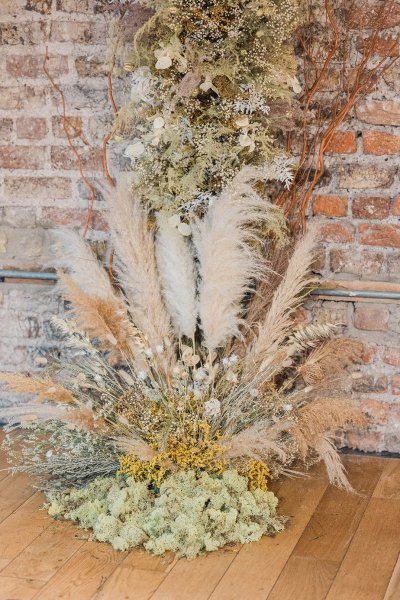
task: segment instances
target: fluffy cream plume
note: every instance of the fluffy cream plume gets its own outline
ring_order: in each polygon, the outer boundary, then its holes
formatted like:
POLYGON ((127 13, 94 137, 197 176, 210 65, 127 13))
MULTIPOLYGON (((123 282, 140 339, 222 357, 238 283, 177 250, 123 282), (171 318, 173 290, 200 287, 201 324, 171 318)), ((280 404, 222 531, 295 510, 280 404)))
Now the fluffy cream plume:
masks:
POLYGON ((156 250, 157 264, 164 298, 176 332, 179 337, 183 335, 193 338, 195 333, 197 317, 196 282, 196 275, 193 255, 187 239, 180 233, 176 227, 172 226, 167 218, 160 214, 157 219, 158 229, 156 240, 156 250))
POLYGON ((204 337, 204 343, 210 352, 223 345, 230 337, 238 335, 242 314, 241 303, 254 278, 260 278, 263 271, 259 257, 252 243, 256 237, 255 227, 261 224, 279 237, 283 235, 284 225, 281 211, 259 195, 252 186, 255 180, 261 179, 259 171, 246 166, 225 190, 210 208, 205 218, 194 226, 194 238, 200 265, 199 314, 204 337))
POLYGON ((292 329, 293 325, 292 317, 294 312, 303 301, 301 294, 307 286, 311 286, 316 280, 310 276, 310 268, 314 257, 315 231, 311 228, 298 243, 290 260, 284 277, 275 292, 268 312, 264 319, 259 326, 258 333, 245 359, 247 372, 253 372, 268 365, 269 361, 275 354, 292 329))
POLYGON ((139 199, 131 193, 128 182, 124 180, 119 183, 111 198, 109 220, 115 251, 114 267, 129 304, 129 309, 135 324, 144 334, 153 350, 162 345, 165 338, 169 338, 171 332, 170 319, 163 301, 161 289, 156 263, 153 232, 148 228, 148 216, 139 199))
POLYGON ((320 459, 324 462, 330 483, 349 492, 355 492, 346 475, 346 470, 340 458, 332 440, 327 436, 322 436, 315 442, 315 449, 320 459))
POLYGON ((243 456, 248 456, 256 459, 265 458, 272 454, 278 456, 280 460, 284 461, 287 457, 285 450, 279 442, 280 433, 287 428, 287 423, 283 423, 272 425, 261 422, 256 423, 236 434, 226 441, 221 443, 227 448, 225 454, 226 458, 235 458, 243 456))
POLYGON ((8 389, 20 394, 29 394, 37 396, 37 400, 40 401, 48 400, 61 403, 76 404, 78 402, 70 391, 59 384, 55 383, 48 377, 40 378, 11 373, 0 373, 0 382, 4 382, 8 389))

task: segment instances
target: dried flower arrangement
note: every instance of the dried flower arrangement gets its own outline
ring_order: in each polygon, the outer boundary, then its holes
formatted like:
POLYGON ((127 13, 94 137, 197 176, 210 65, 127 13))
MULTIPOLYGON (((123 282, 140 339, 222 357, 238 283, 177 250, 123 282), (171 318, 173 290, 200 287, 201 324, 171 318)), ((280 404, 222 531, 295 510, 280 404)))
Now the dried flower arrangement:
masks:
POLYGON ((313 260, 314 235, 311 230, 289 252, 284 213, 267 199, 264 184, 270 180, 286 184, 290 179, 287 159, 272 145, 272 105, 288 95, 295 82, 291 51, 283 42, 298 21, 299 4, 296 0, 228 0, 152 1, 142 1, 157 12, 136 35, 130 64, 134 65, 132 102, 117 115, 116 129, 128 139, 132 125, 138 137, 124 145, 136 169, 132 180, 119 177, 110 194, 108 219, 114 252, 112 280, 82 238, 66 231, 60 235, 60 280, 71 309, 68 320, 53 320, 70 351, 67 358, 54 359, 44 375, 35 377, 10 374, 0 375, 13 392, 35 395, 37 402, 24 404, 11 419, 5 444, 14 463, 13 470, 34 474, 48 495, 50 514, 78 521, 83 528, 92 528, 94 537, 122 550, 141 545, 153 553, 171 550, 190 557, 230 542, 249 542, 282 529, 283 522, 276 512, 277 501, 267 482, 284 474, 295 475, 318 460, 324 460, 331 483, 351 489, 333 442, 338 428, 365 425, 364 416, 347 401, 345 369, 360 357, 361 345, 351 340, 334 338, 335 325, 297 327, 294 314, 315 282, 309 271, 313 260), (269 264, 280 256, 279 281, 269 264))

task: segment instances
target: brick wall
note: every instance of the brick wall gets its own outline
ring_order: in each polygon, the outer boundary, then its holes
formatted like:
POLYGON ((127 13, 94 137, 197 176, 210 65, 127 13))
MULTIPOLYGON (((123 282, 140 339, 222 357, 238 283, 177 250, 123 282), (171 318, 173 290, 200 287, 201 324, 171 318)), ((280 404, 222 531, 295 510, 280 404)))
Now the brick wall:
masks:
MULTIPOLYGON (((106 30, 110 17, 104 9, 105 0, 0 0, 0 70, 2 74, 0 92, 0 263, 2 268, 36 269, 46 265, 51 254, 51 229, 59 225, 81 228, 86 214, 88 197, 62 129, 60 102, 42 70, 46 43, 50 54, 49 69, 65 93, 71 133, 84 158, 86 172, 97 188, 102 177, 100 151, 102 139, 109 130, 113 116, 107 96, 106 74, 107 68, 106 30)), ((400 150, 400 102, 398 98, 400 70, 398 65, 385 75, 385 79, 332 141, 327 162, 328 174, 313 201, 309 216, 321 222, 322 245, 315 268, 324 278, 343 280, 400 281, 400 196, 398 166, 400 150)), ((370 430, 362 435, 349 434, 347 442, 363 449, 400 451, 400 431, 398 427, 400 408, 400 305, 375 302, 340 302, 319 300, 308 303, 308 318, 320 322, 343 322, 344 332, 365 342, 364 363, 353 379, 353 393, 373 421, 370 430)), ((64 311, 64 307, 56 289, 44 285, 0 284, 0 316, 2 327, 0 342, 0 369, 38 369, 42 353, 57 347, 49 323, 50 315, 64 311)), ((96 194, 92 238, 102 240, 106 235, 101 214, 104 203, 100 192, 96 194)), ((115 84, 117 104, 124 98, 123 84, 117 80, 115 84)), ((132 29, 145 18, 142 10, 131 23, 132 29)), ((3 392, 0 403, 11 399, 3 392)))

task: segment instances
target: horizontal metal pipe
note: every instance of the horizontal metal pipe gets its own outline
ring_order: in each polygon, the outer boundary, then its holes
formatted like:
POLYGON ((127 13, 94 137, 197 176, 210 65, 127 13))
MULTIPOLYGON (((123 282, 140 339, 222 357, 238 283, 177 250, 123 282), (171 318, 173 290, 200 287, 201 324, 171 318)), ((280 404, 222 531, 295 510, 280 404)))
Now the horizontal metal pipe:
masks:
POLYGON ((325 296, 353 298, 351 297, 378 299, 387 299, 400 300, 400 292, 387 291, 367 290, 350 290, 338 288, 317 288, 311 292, 312 295, 325 296))
MULTIPOLYGON (((339 288, 317 288, 311 292, 312 295, 336 297, 344 297, 348 298, 355 297, 377 299, 400 300, 400 292, 369 290, 351 290, 339 288)), ((38 280, 57 281, 58 277, 57 273, 51 272, 20 271, 18 270, 0 270, 0 281, 4 281, 5 278, 9 278, 38 280)))
POLYGON ((26 279, 43 280, 50 280, 57 281, 58 277, 57 273, 51 272, 40 272, 30 271, 8 270, 0 270, 0 280, 4 280, 6 278, 26 279))

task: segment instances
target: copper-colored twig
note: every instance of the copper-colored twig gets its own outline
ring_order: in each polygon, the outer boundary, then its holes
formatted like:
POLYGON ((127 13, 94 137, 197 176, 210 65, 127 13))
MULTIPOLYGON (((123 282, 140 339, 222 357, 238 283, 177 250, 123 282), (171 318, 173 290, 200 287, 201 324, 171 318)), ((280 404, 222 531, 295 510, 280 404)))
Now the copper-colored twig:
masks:
POLYGON ((62 105, 62 120, 64 133, 68 143, 76 158, 80 174, 90 193, 90 198, 89 205, 85 220, 83 231, 83 237, 86 237, 92 217, 95 198, 95 192, 94 188, 85 175, 82 159, 72 140, 72 138, 68 129, 68 119, 66 115, 66 103, 64 94, 60 86, 56 83, 47 66, 47 61, 49 60, 48 47, 46 47, 43 65, 44 71, 54 90, 59 94, 62 105))

